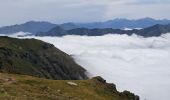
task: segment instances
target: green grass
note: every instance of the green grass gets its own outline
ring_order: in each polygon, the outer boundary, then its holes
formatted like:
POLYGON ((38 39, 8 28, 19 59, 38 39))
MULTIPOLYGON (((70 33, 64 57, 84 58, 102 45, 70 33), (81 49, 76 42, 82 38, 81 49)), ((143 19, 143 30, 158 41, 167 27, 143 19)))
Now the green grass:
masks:
POLYGON ((121 96, 121 95, 122 94, 115 90, 111 90, 110 87, 109 89, 106 83, 103 83, 97 80, 96 78, 87 80, 51 80, 39 78, 32 77, 30 76, 20 75, 8 74, 0 73, 0 80, 7 78, 14 79, 10 82, 5 82, 1 81, 0 83, 1 83, 0 87, 4 89, 5 91, 5 93, 1 93, 0 91, 0 100, 10 100, 11 98, 15 100, 16 100, 135 100, 131 98, 129 99, 125 96, 121 96), (79 85, 77 86, 72 86, 66 83, 69 82, 71 82, 70 81, 75 83, 79 85))

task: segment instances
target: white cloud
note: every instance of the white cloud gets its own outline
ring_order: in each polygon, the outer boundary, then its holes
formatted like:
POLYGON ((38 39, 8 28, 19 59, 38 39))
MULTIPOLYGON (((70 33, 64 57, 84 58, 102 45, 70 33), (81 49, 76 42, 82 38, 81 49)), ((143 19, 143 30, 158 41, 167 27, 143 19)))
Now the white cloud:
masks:
POLYGON ((33 37, 53 44, 60 49, 64 51, 69 54, 73 55, 76 61, 90 72, 92 76, 100 75, 105 78, 109 82, 114 82, 117 86, 118 90, 129 90, 141 96, 142 100, 146 99, 149 100, 169 100, 170 96, 169 93, 170 89, 169 84, 170 86, 170 61, 169 63, 170 55, 170 34, 165 34, 164 36, 158 37, 143 38, 135 35, 131 36, 123 35, 114 35, 96 36, 92 37, 84 36, 75 36, 53 37, 33 37))

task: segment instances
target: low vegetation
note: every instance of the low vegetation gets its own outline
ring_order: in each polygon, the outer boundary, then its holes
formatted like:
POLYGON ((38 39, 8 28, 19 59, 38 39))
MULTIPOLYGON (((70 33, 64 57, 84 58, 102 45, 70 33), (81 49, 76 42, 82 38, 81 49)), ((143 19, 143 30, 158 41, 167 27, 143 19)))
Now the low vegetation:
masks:
POLYGON ((100 77, 96 77, 92 79, 86 80, 52 80, 40 78, 29 76, 12 74, 8 74, 0 73, 0 100, 139 100, 139 97, 127 91, 125 91, 121 93, 116 90, 116 86, 113 84, 109 84, 104 80, 100 77))

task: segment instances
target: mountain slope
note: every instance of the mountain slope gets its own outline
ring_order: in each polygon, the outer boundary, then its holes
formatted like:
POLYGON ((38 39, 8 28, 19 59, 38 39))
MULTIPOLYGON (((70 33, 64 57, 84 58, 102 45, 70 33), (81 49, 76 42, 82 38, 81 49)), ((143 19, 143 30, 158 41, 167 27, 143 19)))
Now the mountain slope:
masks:
POLYGON ((96 77, 92 79, 86 80, 71 81, 69 80, 52 80, 37 78, 29 76, 18 75, 10 74, 4 74, 0 73, 0 99, 3 100, 51 100, 139 100, 139 97, 127 91, 121 92, 121 93, 116 90, 116 86, 113 84, 106 83, 101 77, 96 77))
POLYGON ((56 24, 52 24, 48 22, 41 22, 29 21, 31 22, 27 22, 23 24, 17 25, 8 26, 2 27, 0 29, 0 34, 10 34, 19 32, 23 31, 21 32, 27 32, 35 34, 35 33, 40 32, 44 32, 48 31, 54 27, 56 26, 56 24))
POLYGON ((12 73, 28 75, 39 77, 42 77, 52 79, 83 79, 87 78, 85 74, 85 69, 75 63, 74 61, 70 56, 56 48, 52 45, 35 39, 18 39, 6 37, 0 37, 0 72, 8 73, 12 73))

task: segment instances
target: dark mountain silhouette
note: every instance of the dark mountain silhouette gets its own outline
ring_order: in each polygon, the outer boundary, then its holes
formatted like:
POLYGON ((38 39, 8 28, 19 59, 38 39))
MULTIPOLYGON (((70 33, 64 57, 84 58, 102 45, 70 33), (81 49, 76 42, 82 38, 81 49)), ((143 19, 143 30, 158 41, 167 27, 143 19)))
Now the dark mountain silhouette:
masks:
POLYGON ((166 33, 170 32, 170 24, 166 25, 160 25, 159 24, 146 28, 139 30, 135 29, 131 30, 127 30, 115 29, 108 28, 102 29, 96 29, 98 28, 94 29, 80 28, 79 28, 66 31, 60 27, 54 28, 48 32, 46 32, 38 33, 37 36, 57 36, 72 35, 80 35, 95 36, 99 36, 107 34, 125 34, 130 35, 134 34, 146 37, 159 36, 165 33, 166 33))
POLYGON ((154 25, 154 26, 139 30, 136 34, 147 37, 154 36, 159 36, 165 33, 169 33, 168 32, 170 33, 170 24, 166 25, 162 25, 156 24, 158 25, 154 25))

